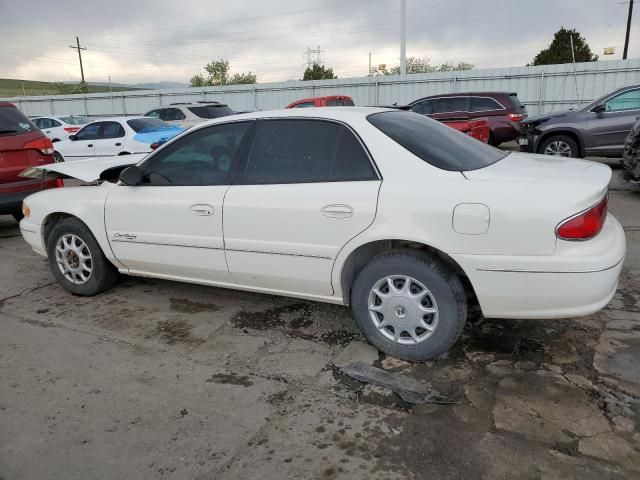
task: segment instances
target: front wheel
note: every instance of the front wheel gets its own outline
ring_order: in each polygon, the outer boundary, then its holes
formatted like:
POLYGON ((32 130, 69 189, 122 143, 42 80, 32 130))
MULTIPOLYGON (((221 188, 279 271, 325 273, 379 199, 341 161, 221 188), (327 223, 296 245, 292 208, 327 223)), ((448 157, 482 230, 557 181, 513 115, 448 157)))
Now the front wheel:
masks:
POLYGON ((77 295, 90 296, 101 292, 111 287, 116 282, 118 275, 117 269, 113 266, 105 256, 90 230, 79 220, 75 218, 68 218, 61 221, 54 226, 47 241, 47 250, 50 267, 55 278, 65 289, 77 295))
POLYGON ((61 163, 65 161, 64 158, 59 152, 55 151, 54 154, 54 162, 57 163, 61 163))
POLYGON ((379 255, 363 268, 356 278, 352 293, 352 308, 358 325, 369 341, 381 351, 398 358, 411 361, 423 361, 435 358, 448 350, 462 333, 467 313, 465 292, 458 276, 439 260, 411 250, 394 250, 379 255))
POLYGON ((537 152, 546 155, 568 157, 579 157, 579 149, 577 143, 571 137, 564 135, 552 135, 543 141, 537 152))

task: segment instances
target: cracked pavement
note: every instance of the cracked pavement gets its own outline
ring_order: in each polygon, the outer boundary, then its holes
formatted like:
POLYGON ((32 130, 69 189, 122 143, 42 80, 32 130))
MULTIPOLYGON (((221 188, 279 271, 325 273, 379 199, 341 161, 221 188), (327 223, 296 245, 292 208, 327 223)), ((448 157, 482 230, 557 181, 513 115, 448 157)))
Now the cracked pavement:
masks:
POLYGON ((411 364, 378 354, 361 337, 348 308, 256 294, 126 276, 110 291, 93 298, 74 297, 54 283, 46 261, 28 250, 10 216, 0 219, 0 479, 160 478, 165 479, 347 479, 508 479, 640 479, 640 190, 620 183, 615 170, 610 195, 610 210, 626 228, 628 251, 619 290, 607 309, 581 319, 538 321, 484 319, 473 310, 462 338, 444 358, 422 364, 411 364), (407 404, 385 388, 362 384, 340 373, 339 368, 353 359, 412 377, 457 402, 453 405, 407 404))

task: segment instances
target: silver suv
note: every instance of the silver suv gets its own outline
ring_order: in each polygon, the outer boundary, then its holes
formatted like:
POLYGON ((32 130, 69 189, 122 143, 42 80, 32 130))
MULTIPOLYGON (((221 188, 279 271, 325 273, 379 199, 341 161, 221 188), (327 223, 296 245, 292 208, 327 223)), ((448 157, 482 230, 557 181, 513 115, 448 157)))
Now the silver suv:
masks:
POLYGON ((184 128, 188 128, 209 119, 233 115, 235 112, 226 105, 218 102, 189 102, 185 103, 173 103, 167 106, 163 106, 150 111, 144 114, 144 116, 159 118, 164 121, 184 128))

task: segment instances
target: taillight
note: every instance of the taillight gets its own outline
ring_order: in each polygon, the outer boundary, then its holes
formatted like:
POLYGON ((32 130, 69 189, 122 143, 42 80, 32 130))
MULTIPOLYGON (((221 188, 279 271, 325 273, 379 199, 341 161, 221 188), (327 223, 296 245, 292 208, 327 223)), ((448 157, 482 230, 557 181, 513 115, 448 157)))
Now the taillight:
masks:
POLYGON ((54 152, 52 141, 49 138, 45 137, 43 138, 39 138, 28 142, 22 147, 25 149, 36 149, 40 151, 44 155, 52 155, 54 152))
POLYGON ((64 187, 64 184, 63 179, 56 179, 55 182, 55 186, 56 188, 60 188, 64 187))
POLYGON ((524 119, 524 115, 522 114, 516 114, 510 113, 512 114, 508 114, 508 116, 512 121, 516 121, 518 122, 523 120, 524 119))
POLYGON ((80 130, 80 127, 64 127, 64 130, 69 133, 74 133, 80 130))
POLYGON ((567 219, 560 223, 556 229, 556 235, 560 238, 566 240, 586 240, 593 237, 599 233, 605 222, 607 214, 608 196, 605 196, 600 202, 587 210, 567 219))

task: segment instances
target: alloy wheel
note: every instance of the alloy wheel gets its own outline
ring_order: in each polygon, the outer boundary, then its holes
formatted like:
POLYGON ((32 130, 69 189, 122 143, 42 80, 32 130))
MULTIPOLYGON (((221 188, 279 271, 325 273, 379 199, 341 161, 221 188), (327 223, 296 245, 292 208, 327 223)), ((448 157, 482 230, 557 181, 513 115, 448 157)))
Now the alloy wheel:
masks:
POLYGON ((85 242, 79 236, 72 234, 66 234, 61 236, 56 244, 55 252, 57 265, 64 277, 71 282, 78 285, 86 283, 91 277, 93 270, 93 261, 91 253, 85 242))

